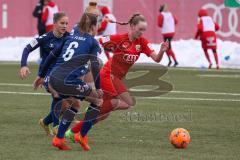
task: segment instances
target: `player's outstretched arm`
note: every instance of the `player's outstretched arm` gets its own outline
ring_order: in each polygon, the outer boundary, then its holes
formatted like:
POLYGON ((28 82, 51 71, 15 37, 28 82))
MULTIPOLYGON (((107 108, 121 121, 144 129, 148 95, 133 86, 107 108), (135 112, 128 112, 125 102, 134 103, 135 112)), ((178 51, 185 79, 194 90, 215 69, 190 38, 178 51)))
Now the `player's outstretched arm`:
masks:
POLYGON ((167 40, 165 43, 164 41, 161 45, 161 47, 159 53, 157 53, 154 51, 151 55, 150 53, 150 57, 156 62, 159 63, 162 59, 164 52, 166 52, 168 50, 169 46, 169 42, 167 40))

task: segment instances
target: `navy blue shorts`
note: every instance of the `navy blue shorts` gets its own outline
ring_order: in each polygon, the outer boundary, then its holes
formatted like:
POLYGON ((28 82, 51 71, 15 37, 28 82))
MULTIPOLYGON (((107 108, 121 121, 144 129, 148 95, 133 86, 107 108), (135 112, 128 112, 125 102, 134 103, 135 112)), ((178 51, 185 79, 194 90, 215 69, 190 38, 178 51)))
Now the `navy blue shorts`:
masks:
POLYGON ((51 76, 50 75, 49 82, 49 83, 54 90, 58 92, 61 96, 62 97, 66 97, 64 98, 70 97, 74 97, 82 100, 85 96, 89 96, 92 90, 91 86, 90 86, 80 79, 74 79, 70 80, 64 79, 58 79, 57 77, 51 76))

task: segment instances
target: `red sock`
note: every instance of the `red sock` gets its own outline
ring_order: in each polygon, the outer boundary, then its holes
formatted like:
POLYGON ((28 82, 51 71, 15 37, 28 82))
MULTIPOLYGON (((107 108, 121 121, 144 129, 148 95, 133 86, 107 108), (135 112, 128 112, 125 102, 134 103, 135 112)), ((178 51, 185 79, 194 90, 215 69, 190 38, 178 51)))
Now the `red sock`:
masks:
POLYGON ((176 57, 173 51, 171 50, 173 49, 169 49, 169 51, 168 51, 170 56, 173 58, 174 62, 176 62, 176 60, 177 62, 176 57))
POLYGON ((80 130, 83 124, 83 121, 81 121, 79 122, 72 127, 71 131, 75 133, 78 133, 80 130))
POLYGON ((207 60, 209 63, 210 64, 212 64, 208 53, 207 50, 204 50, 205 56, 207 60))
POLYGON ((111 112, 113 108, 111 107, 113 107, 111 101, 111 99, 106 99, 108 100, 104 100, 102 106, 100 110, 100 114, 103 115, 103 114, 111 112))
POLYGON ((217 66, 219 66, 218 55, 215 51, 213 54, 214 54, 215 61, 217 66))

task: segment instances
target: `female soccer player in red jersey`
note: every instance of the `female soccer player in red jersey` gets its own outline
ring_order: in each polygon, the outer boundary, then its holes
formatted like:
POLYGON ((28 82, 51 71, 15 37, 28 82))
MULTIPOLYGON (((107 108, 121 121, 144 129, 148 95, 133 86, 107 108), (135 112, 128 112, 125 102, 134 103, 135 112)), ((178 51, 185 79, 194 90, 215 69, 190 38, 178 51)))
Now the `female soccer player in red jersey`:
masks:
POLYGON ((197 32, 195 36, 195 38, 196 40, 199 36, 201 41, 203 50, 204 50, 205 56, 209 64, 209 67, 207 68, 211 69, 212 67, 212 63, 209 56, 208 51, 208 49, 211 49, 213 53, 215 60, 216 64, 216 68, 219 69, 219 63, 217 51, 217 44, 216 31, 220 29, 219 25, 215 22, 213 20, 208 14, 207 10, 203 9, 200 9, 198 16, 199 16, 199 21, 197 27, 197 32))
MULTIPOLYGON (((142 35, 145 31, 147 27, 147 23, 143 15, 139 14, 134 14, 127 23, 112 22, 124 25, 130 24, 129 32, 124 34, 118 35, 113 35, 102 38, 99 40, 103 47, 113 52, 113 57, 108 60, 101 70, 100 75, 101 88, 104 92, 103 100, 104 100, 101 110, 100 114, 97 120, 93 120, 92 124, 104 119, 108 116, 111 111, 127 109, 136 104, 134 98, 130 96, 130 94, 127 89, 122 80, 125 76, 130 68, 138 59, 141 53, 145 54, 156 62, 159 63, 162 59, 164 52, 167 51, 169 45, 168 41, 162 43, 160 51, 157 53, 150 47, 150 43, 142 35)), ((81 140, 91 128, 85 129, 81 126, 84 122, 81 121, 65 134, 66 137, 72 139, 75 132, 74 140, 81 144, 81 140)))

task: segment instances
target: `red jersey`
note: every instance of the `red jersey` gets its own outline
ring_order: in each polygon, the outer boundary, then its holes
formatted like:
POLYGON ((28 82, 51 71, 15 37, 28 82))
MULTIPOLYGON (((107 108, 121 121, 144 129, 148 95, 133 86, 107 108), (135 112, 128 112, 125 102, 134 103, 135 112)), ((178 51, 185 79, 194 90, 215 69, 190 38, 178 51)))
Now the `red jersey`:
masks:
POLYGON ((55 13, 59 12, 59 9, 57 5, 53 2, 49 2, 46 6, 44 6, 42 14, 42 21, 45 25, 46 29, 46 32, 49 32, 53 30, 53 23, 54 25, 53 18, 55 13))
POLYGON ((176 17, 170 12, 162 12, 158 17, 158 25, 161 29, 162 27, 162 33, 163 37, 173 37, 175 33, 175 26, 177 25, 177 21, 178 22, 176 17))
POLYGON ((195 36, 196 39, 197 37, 198 39, 199 35, 202 42, 202 48, 207 49, 216 49, 217 44, 216 41, 216 34, 215 32, 220 28, 218 24, 212 20, 212 18, 208 16, 203 16, 199 18, 201 19, 200 20, 197 26, 197 32, 195 36))
POLYGON ((140 37, 134 41, 130 41, 127 32, 126 34, 120 35, 113 35, 102 38, 100 41, 105 49, 110 47, 113 53, 113 57, 109 59, 102 69, 103 72, 107 74, 111 74, 121 79, 126 75, 129 69, 138 59, 141 53, 145 53, 148 57, 154 50, 153 51, 150 47, 149 41, 142 37, 140 37))

